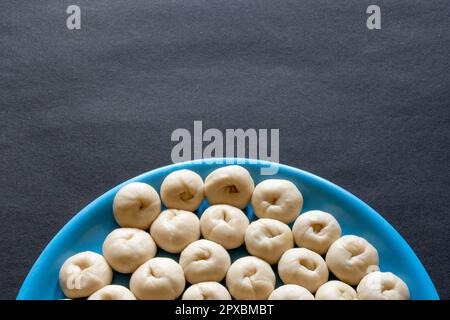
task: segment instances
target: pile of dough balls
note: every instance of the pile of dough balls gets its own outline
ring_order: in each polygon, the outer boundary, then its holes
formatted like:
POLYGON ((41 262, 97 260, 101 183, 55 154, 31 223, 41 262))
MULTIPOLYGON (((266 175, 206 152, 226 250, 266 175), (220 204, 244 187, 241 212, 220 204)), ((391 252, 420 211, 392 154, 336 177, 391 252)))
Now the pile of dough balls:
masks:
POLYGON ((203 181, 200 175, 190 170, 175 171, 166 176, 161 185, 159 194, 151 185, 140 182, 132 182, 122 187, 115 196, 112 207, 114 217, 119 227, 106 236, 102 248, 102 255, 91 251, 80 252, 68 258, 62 265, 59 275, 60 287, 67 298, 86 298, 90 300, 171 300, 179 298, 186 300, 315 300, 354 300, 358 299, 383 300, 410 299, 410 294, 406 283, 392 272, 379 272, 379 259, 377 251, 366 239, 353 235, 343 235, 339 223, 330 213, 318 210, 301 213, 303 206, 303 196, 295 184, 284 179, 266 179, 256 185, 247 169, 237 165, 230 165, 214 170, 203 181), (128 287, 111 283, 115 272, 131 275, 128 287), (228 250, 245 247, 249 255, 232 262, 228 250), (258 220, 250 222, 244 210, 250 203, 258 220), (179 260, 157 256, 158 248, 177 256, 179 260), (205 198, 210 205, 198 218, 197 211, 205 198), (277 287, 275 269, 284 285, 277 287))

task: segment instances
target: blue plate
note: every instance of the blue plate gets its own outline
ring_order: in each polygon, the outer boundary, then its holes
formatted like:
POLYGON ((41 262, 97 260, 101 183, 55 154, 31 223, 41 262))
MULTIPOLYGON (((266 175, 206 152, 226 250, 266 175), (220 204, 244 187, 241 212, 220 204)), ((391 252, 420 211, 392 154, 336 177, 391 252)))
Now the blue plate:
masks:
MULTIPOLYGON (((117 225, 113 218, 112 203, 116 192, 126 183, 137 181, 148 183, 158 191, 163 180, 170 172, 181 169, 189 169, 199 173, 204 179, 212 171, 225 164, 239 164, 248 169, 256 183, 268 178, 285 178, 296 184, 303 194, 304 200, 303 212, 314 209, 318 209, 329 212, 334 215, 341 225, 343 234, 352 234, 364 237, 376 247, 379 253, 381 271, 390 271, 401 277, 408 285, 412 299, 440 299, 429 276, 421 263, 410 247, 394 228, 376 212, 363 202, 348 192, 326 180, 295 168, 283 165, 273 164, 279 166, 279 172, 274 176, 261 176, 260 171, 261 167, 267 167, 270 163, 263 161, 236 159, 214 159, 215 163, 211 163, 212 160, 197 160, 168 166, 153 170, 125 182, 109 191, 91 203, 69 221, 47 246, 33 266, 22 286, 16 299, 60 299, 64 297, 59 287, 58 276, 60 267, 69 256, 82 251, 89 250, 101 253, 102 241, 117 225)), ((113 282, 127 285, 129 276, 115 274, 113 282)), ((247 254, 243 247, 231 251, 232 260, 247 254)), ((251 220, 255 218, 250 205, 245 211, 251 220)), ((198 210, 199 216, 208 206, 206 200, 198 210)), ((158 256, 171 256, 159 249, 158 256)))

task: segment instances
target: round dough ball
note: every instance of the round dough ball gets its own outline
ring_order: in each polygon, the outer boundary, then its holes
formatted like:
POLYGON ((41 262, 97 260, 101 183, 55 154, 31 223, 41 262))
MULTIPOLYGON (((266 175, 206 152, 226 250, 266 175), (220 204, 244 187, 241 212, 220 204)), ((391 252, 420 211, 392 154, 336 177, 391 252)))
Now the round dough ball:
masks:
POLYGON ((199 239, 200 237, 200 225, 198 217, 193 213, 188 211, 172 209, 169 209, 162 212, 154 222, 150 229, 150 233, 157 245, 164 250, 171 253, 179 253, 189 244, 199 239))
POLYGON ((361 300, 410 300, 410 293, 408 288, 404 281, 394 274, 390 272, 382 272, 376 271, 368 274, 362 279, 357 288, 358 298, 361 300))
POLYGON ((173 300, 179 297, 183 292, 185 285, 185 279, 183 271, 180 265, 172 259, 168 258, 157 257, 149 260, 139 267, 132 275, 130 281, 130 289, 137 298, 141 300, 173 300))
POLYGON ((191 211, 197 210, 204 198, 204 186, 202 178, 196 173, 190 170, 183 169, 170 173, 164 180, 161 185, 160 192, 162 201, 167 208, 191 211))
POLYGON ((231 296, 227 289, 224 286, 217 282, 203 282, 192 285, 183 293, 182 300, 232 300, 231 296))
POLYGON ((301 286, 313 293, 324 283, 328 280, 329 272, 326 263, 320 255, 306 248, 293 248, 285 252, 282 256, 278 264, 278 272, 280 277, 285 284, 296 284, 301 286))
POLYGON ((296 186, 291 181, 280 179, 268 179, 259 183, 255 188, 251 199, 251 203, 256 216, 260 218, 269 218, 278 220, 288 224, 295 220, 303 207, 303 196, 296 186))
POLYGON ((357 294, 355 290, 347 284, 340 281, 335 280, 324 283, 322 286, 320 286, 315 295, 316 300, 357 300, 357 294))
POLYGON ((326 255, 326 262, 331 272, 340 280, 350 285, 357 285, 364 276, 370 272, 379 270, 378 264, 379 260, 377 251, 368 241, 363 238, 352 235, 346 235, 335 241, 330 247, 326 255))
POLYGON ((106 238, 103 244, 103 255, 113 269, 121 273, 132 273, 142 264, 156 255, 157 248, 155 243, 148 232, 134 228, 119 228, 112 231, 106 238))
POLYGON ((114 198, 113 205, 113 211, 116 222, 122 227, 127 227, 143 229, 147 230, 160 212, 161 208, 161 202, 158 194, 154 188, 147 184, 138 182, 133 182, 126 185, 119 190, 114 198))
POLYGON ((254 187, 254 182, 248 171, 243 167, 236 165, 229 165, 231 166, 222 167, 213 171, 213 172, 208 175, 205 181, 205 193, 209 203, 212 205, 217 204, 228 204, 241 209, 245 208, 248 204, 251 198, 254 187))
POLYGON ((223 280, 231 263, 230 257, 228 253, 221 245, 205 239, 201 239, 190 244, 181 252, 179 262, 183 270, 187 281, 192 284, 208 281, 215 281, 219 282, 223 280))
POLYGON ((331 214, 318 210, 314 210, 303 213, 299 216, 295 222, 292 230, 295 242, 300 247, 304 247, 322 255, 326 253, 333 242, 340 238, 341 234, 341 229, 339 224, 335 218, 331 214))
POLYGON ((136 300, 136 298, 132 292, 127 288, 123 286, 119 285, 109 285, 97 291, 90 296, 89 296, 88 300, 136 300))
POLYGON ((244 242, 244 238, 246 230, 250 223, 248 217, 238 208, 228 205, 214 205, 207 208, 201 216, 200 221, 201 232, 204 238, 220 244, 225 248, 229 250, 241 246, 244 242))
POLYGON ((246 256, 235 261, 230 267, 226 276, 226 284, 232 296, 237 300, 263 300, 267 299, 274 289, 276 280, 275 275, 270 265, 263 260, 252 256, 246 256))
POLYGON ((268 300, 315 300, 313 295, 305 288, 298 285, 290 284, 286 285, 281 286, 273 291, 269 297, 268 300))
POLYGON ((274 264, 278 262, 282 254, 289 249, 293 248, 294 244, 293 236, 289 226, 277 220, 262 218, 251 223, 245 234, 245 241, 246 247, 249 253, 266 261, 271 264, 274 264))
POLYGON ((113 273, 111 268, 108 264, 104 257, 99 254, 90 251, 86 251, 74 255, 68 258, 61 267, 59 274, 59 278, 60 286, 66 297, 75 298, 87 297, 96 291, 110 284, 112 280, 113 273))

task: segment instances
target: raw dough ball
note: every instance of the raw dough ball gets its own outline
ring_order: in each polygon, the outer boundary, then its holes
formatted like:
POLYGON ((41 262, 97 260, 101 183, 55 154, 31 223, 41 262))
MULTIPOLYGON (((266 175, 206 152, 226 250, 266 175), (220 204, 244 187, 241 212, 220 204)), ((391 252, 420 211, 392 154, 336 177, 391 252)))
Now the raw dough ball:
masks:
POLYGON ((294 246, 293 236, 289 226, 277 220, 262 218, 264 219, 259 219, 251 223, 245 234, 245 241, 246 247, 249 253, 266 261, 271 264, 277 263, 283 253, 294 246))
POLYGON ((378 266, 379 260, 377 251, 368 241, 363 238, 352 235, 348 235, 342 237, 334 242, 330 247, 326 255, 326 262, 331 272, 340 280, 350 285, 357 285, 364 276, 370 272, 379 270, 378 266))
POLYGON ((218 243, 227 249, 233 249, 241 246, 244 242, 244 238, 246 230, 250 222, 246 215, 238 208, 228 205, 214 205, 207 208, 201 216, 200 221, 201 232, 204 238, 218 243))
POLYGON ((337 240, 341 235, 341 229, 338 222, 336 220, 331 214, 318 210, 314 210, 303 213, 299 216, 295 222, 292 229, 295 242, 299 247, 304 247, 322 255, 325 254, 333 242, 337 240))
POLYGON ((232 296, 237 300, 263 300, 267 299, 274 289, 276 280, 275 275, 270 265, 263 260, 252 256, 246 256, 235 261, 230 267, 226 276, 226 284, 232 296))
POLYGON ((153 187, 147 184, 138 182, 133 182, 126 185, 119 190, 116 195, 113 202, 113 211, 116 222, 122 227, 127 227, 143 229, 148 229, 160 212, 161 208, 161 202, 158 194, 153 187))
POLYGON ((158 257, 149 260, 139 267, 132 275, 130 281, 130 289, 139 300, 173 300, 180 296, 184 289, 185 285, 185 279, 183 271, 180 265, 172 259, 158 257))
POLYGON ((89 296, 88 300, 136 300, 136 298, 132 292, 127 288, 123 286, 119 285, 109 285, 97 291, 90 296, 89 296))
POLYGON ((230 257, 227 251, 220 245, 208 240, 202 239, 189 244, 181 253, 179 262, 184 272, 187 281, 193 284, 208 281, 215 281, 219 282, 223 280, 231 263, 230 257))
POLYGON ((301 286, 313 293, 324 283, 328 280, 329 272, 326 263, 320 255, 306 248, 293 248, 285 252, 282 256, 278 264, 278 272, 280 277, 285 284, 296 284, 301 286))
POLYGON ((161 199, 164 204, 167 208, 191 211, 195 211, 200 205, 204 198, 204 187, 202 178, 196 173, 192 171, 183 169, 170 173, 163 181, 160 189, 161 199))
POLYGON ((155 256, 157 249, 156 245, 149 233, 139 229, 133 228, 119 228, 111 232, 106 238, 103 244, 103 255, 113 269, 121 273, 132 273, 142 264, 155 256))
POLYGON ((229 165, 231 166, 222 167, 213 171, 213 172, 208 175, 205 181, 205 193, 209 203, 212 205, 217 204, 228 204, 241 209, 245 208, 248 204, 251 198, 254 187, 254 182, 248 171, 243 167, 235 165, 229 165))
POLYGON ((150 233, 158 246, 164 250, 171 253, 179 253, 189 244, 199 239, 200 237, 200 225, 198 217, 194 213, 182 210, 169 209, 162 212, 154 222, 150 229, 150 233))
POLYGON ((113 274, 112 270, 105 259, 99 254, 90 251, 86 251, 74 255, 68 258, 61 267, 59 274, 59 278, 60 286, 65 295, 70 298, 75 298, 86 297, 111 283, 113 274))
POLYGON ((362 279, 357 288, 358 298, 362 300, 410 300, 410 295, 409 290, 404 281, 394 274, 390 272, 381 272, 377 271, 368 274, 362 279))
POLYGON ((305 288, 298 285, 290 284, 286 285, 281 286, 273 291, 269 297, 268 300, 315 300, 313 295, 305 288))
POLYGON ((326 282, 326 283, 319 287, 317 291, 315 296, 316 300, 357 300, 357 293, 352 287, 345 283, 337 280, 326 282))
POLYGON ((255 187, 251 200, 252 205, 256 216, 260 218, 269 218, 278 220, 288 224, 295 220, 303 207, 303 198, 301 193, 293 183, 287 180, 277 179, 268 179, 261 182, 255 187))
POLYGON ((224 286, 217 282, 203 282, 192 285, 183 293, 182 300, 232 300, 231 296, 227 289, 224 286))

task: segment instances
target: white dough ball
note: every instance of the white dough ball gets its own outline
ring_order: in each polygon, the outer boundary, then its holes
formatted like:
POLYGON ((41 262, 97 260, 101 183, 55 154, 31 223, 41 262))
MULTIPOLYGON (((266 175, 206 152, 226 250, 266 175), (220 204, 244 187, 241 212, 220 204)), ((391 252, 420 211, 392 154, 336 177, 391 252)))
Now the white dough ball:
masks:
POLYGON ((119 190, 114 198, 113 205, 113 211, 116 222, 122 227, 138 228, 147 230, 160 212, 161 208, 161 202, 158 194, 154 188, 147 184, 138 182, 133 182, 126 185, 119 190))
POLYGON ((205 180, 205 193, 209 203, 212 205, 217 204, 228 204, 241 209, 245 208, 248 204, 251 198, 254 187, 254 182, 248 171, 243 167, 236 165, 229 165, 231 166, 222 167, 213 171, 213 172, 209 174, 205 180))
POLYGON ((103 256, 99 254, 90 251, 86 251, 74 255, 68 258, 61 267, 59 274, 59 278, 60 286, 66 297, 73 298, 87 297, 96 291, 110 284, 112 280, 113 271, 103 256))
POLYGON ((278 262, 282 254, 289 249, 293 248, 294 244, 293 236, 289 226, 282 222, 277 220, 262 218, 251 223, 245 234, 245 242, 248 252, 252 255, 260 258, 271 264, 274 264, 278 262))
POLYGON ((278 220, 288 224, 295 220, 303 207, 303 196, 296 186, 291 181, 280 179, 268 179, 259 183, 255 188, 251 199, 251 203, 256 216, 260 218, 269 218, 278 220))
POLYGON ((90 296, 89 296, 88 300, 136 300, 136 298, 132 292, 127 288, 123 286, 119 285, 109 285, 97 291, 90 296))
POLYGON ((305 288, 313 293, 324 283, 328 280, 329 272, 326 263, 320 255, 306 248, 294 248, 286 251, 282 256, 278 264, 278 272, 280 277, 285 284, 296 284, 305 288))
POLYGON ((179 253, 189 244, 199 239, 200 237, 200 225, 198 217, 193 213, 188 211, 172 209, 164 210, 153 223, 150 229, 150 234, 158 246, 159 247, 164 250, 171 253, 179 253))
POLYGON ((231 296, 227 289, 224 286, 217 282, 213 282, 203 282, 195 284, 189 287, 184 293, 181 300, 232 300, 231 296))
POLYGON ((208 281, 214 281, 219 282, 223 280, 231 263, 230 257, 227 251, 220 245, 214 242, 204 239, 203 239, 190 243, 181 253, 179 262, 184 272, 186 280, 192 284, 208 281))
POLYGON ((333 242, 340 238, 341 234, 341 229, 339 224, 335 218, 331 214, 317 210, 313 210, 304 213, 299 216, 295 222, 292 230, 295 242, 299 247, 303 247, 311 250, 321 255, 325 254, 333 242))
POLYGON ((321 286, 320 286, 315 295, 316 300, 357 300, 357 295, 356 291, 352 287, 345 283, 337 280, 333 280, 325 283, 321 286))
POLYGON ((205 210, 200 218, 200 222, 201 232, 204 238, 220 244, 227 249, 233 249, 239 247, 244 243, 244 238, 246 230, 250 223, 248 217, 238 208, 228 205, 214 205, 209 207, 205 210))
POLYGON ((330 247, 326 255, 326 261, 329 269, 338 279, 350 285, 357 285, 364 276, 370 272, 379 270, 378 264, 379 260, 377 251, 368 241, 363 238, 352 235, 346 235, 335 241, 330 247))
POLYGON ((310 292, 305 288, 301 286, 293 284, 287 284, 289 285, 285 285, 281 286, 273 291, 269 297, 268 300, 315 300, 314 297, 311 292, 310 292))
POLYGON ((130 289, 137 298, 141 300, 173 300, 179 297, 183 292, 185 285, 185 279, 183 271, 180 265, 172 259, 168 258, 157 257, 149 260, 139 267, 132 275, 130 281, 130 289))
POLYGON ((266 300, 274 289, 276 280, 275 275, 270 265, 263 260, 252 256, 246 256, 235 261, 230 267, 227 273, 226 280, 226 284, 233 298, 237 300, 266 300))
POLYGON ((174 171, 167 176, 162 183, 160 189, 161 199, 166 208, 193 211, 197 210, 204 198, 204 186, 202 178, 196 173, 190 170, 183 169, 183 170, 174 171))
POLYGON ((410 300, 410 292, 405 282, 393 273, 389 272, 381 272, 377 271, 368 274, 362 279, 357 288, 358 298, 361 300, 410 300))
POLYGON ((148 232, 134 228, 119 228, 112 231, 106 238, 103 244, 103 255, 113 269, 121 273, 132 273, 142 264, 156 255, 157 248, 155 243, 148 232))

